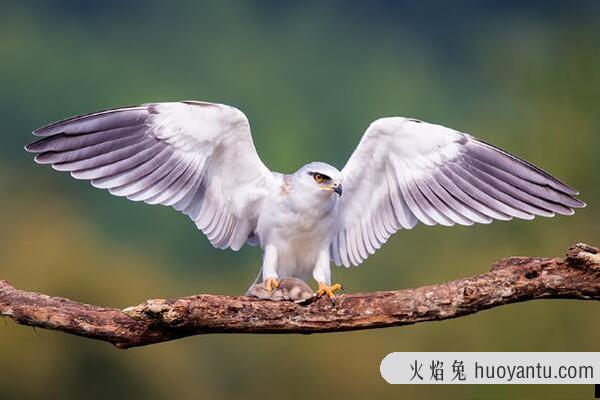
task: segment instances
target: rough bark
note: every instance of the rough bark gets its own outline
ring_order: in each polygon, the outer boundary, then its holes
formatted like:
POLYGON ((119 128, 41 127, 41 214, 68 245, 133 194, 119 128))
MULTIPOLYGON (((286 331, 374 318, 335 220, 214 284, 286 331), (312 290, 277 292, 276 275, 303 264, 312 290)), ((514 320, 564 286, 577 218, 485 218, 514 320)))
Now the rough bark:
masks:
POLYGON ((299 333, 306 334, 390 327, 459 317, 502 305, 536 299, 558 298, 584 300, 600 300, 600 252, 595 248, 581 243, 570 247, 565 258, 510 257, 495 263, 490 272, 441 284, 410 289, 339 295, 334 305, 325 297, 303 305, 287 301, 273 302, 242 296, 199 295, 175 299, 153 299, 139 305, 122 310, 79 303, 68 299, 14 289, 7 281, 0 281, 0 314, 8 317, 20 324, 61 331, 72 334, 109 342, 120 348, 148 345, 192 335, 214 333, 299 333))

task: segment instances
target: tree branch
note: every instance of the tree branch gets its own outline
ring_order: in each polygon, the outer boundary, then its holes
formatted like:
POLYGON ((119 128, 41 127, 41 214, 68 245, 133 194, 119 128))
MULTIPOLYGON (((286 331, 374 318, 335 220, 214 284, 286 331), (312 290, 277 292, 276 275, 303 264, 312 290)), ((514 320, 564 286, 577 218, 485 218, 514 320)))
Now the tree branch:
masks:
POLYGON ((169 300, 156 299, 122 310, 83 304, 63 298, 18 290, 5 281, 0 281, 0 315, 7 316, 20 324, 66 332, 72 334, 109 342, 120 348, 146 345, 198 334, 219 333, 313 333, 345 331, 397 326, 459 317, 502 305, 536 299, 563 298, 583 300, 600 300, 600 254, 597 248, 582 244, 570 247, 565 258, 511 257, 495 263, 490 272, 476 276, 440 284, 411 289, 339 295, 335 305, 323 297, 305 306, 287 301, 268 301, 242 296, 199 295, 169 300))

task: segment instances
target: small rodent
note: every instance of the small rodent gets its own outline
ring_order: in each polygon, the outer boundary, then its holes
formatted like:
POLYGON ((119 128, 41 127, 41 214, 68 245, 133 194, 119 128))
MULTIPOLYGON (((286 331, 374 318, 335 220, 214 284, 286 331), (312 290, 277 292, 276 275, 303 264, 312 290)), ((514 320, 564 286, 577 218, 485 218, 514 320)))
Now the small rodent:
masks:
POLYGON ((299 303, 312 299, 315 295, 311 288, 303 281, 299 279, 291 277, 284 277, 279 280, 279 287, 271 291, 267 290, 262 282, 252 285, 248 290, 246 294, 248 296, 275 301, 287 300, 299 303))

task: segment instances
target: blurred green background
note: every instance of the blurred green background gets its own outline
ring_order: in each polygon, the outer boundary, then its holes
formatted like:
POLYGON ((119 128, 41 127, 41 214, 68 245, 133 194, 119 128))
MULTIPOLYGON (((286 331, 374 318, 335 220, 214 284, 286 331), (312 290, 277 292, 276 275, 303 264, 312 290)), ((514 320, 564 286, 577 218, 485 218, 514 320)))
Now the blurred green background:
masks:
MULTIPOLYGON (((144 102, 195 99, 221 102, 237 106, 249 116, 259 154, 271 169, 289 173, 310 160, 324 160, 341 168, 370 122, 380 116, 411 116, 469 132, 534 162, 580 190, 589 206, 572 217, 505 222, 484 226, 445 228, 419 226, 411 232, 400 232, 359 268, 334 270, 334 279, 356 292, 420 286, 485 272, 496 259, 512 255, 560 256, 570 244, 581 241, 599 245, 600 163, 600 1, 520 1, 324 2, 222 1, 200 2, 55 0, 0 3, 0 118, 2 126, 0 156, 0 277, 20 288, 121 308, 155 297, 173 297, 201 293, 242 294, 255 276, 260 264, 260 250, 250 247, 236 253, 214 250, 190 221, 171 209, 129 202, 36 164, 23 150, 32 129, 57 119, 110 107, 144 102)), ((391 351, 600 351, 597 303, 555 300, 511 305, 456 320, 372 331, 306 336, 207 335, 122 352, 105 343, 19 326, 6 319, 0 326, 0 398, 104 398, 108 397, 179 398, 379 398, 592 398, 590 386, 390 386, 379 376, 379 361, 391 351)))

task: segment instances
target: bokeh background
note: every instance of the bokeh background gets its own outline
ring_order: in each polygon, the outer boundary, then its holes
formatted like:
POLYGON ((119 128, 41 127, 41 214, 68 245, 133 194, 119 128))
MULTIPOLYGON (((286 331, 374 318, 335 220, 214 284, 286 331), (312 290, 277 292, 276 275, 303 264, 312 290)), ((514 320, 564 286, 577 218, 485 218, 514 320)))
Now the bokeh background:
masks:
MULTIPOLYGON (((353 292, 413 287, 481 273, 499 258, 512 255, 560 256, 570 244, 581 241, 599 245, 600 169, 600 1, 332 1, 328 2, 218 1, 60 1, 1 2, 0 18, 0 277, 20 288, 121 308, 155 297, 173 297, 201 293, 242 294, 260 266, 260 250, 249 247, 237 253, 214 250, 189 220, 171 209, 127 202, 45 167, 37 166, 23 150, 33 128, 65 117, 111 107, 144 102, 195 99, 222 102, 236 106, 248 114, 261 158, 275 171, 290 172, 309 161, 323 159, 341 168, 371 120, 390 115, 410 116, 467 131, 538 164, 580 190, 589 206, 572 217, 505 222, 467 228, 419 227, 409 232, 400 232, 359 268, 334 270, 334 277, 353 292)), ((289 398, 592 398, 591 386, 389 386, 379 375, 379 361, 391 351, 600 351, 598 303, 556 300, 506 306, 456 320, 372 331, 306 336, 208 335, 123 352, 100 342, 19 326, 6 319, 0 325, 0 398, 236 398, 261 399, 282 396, 289 398)))

